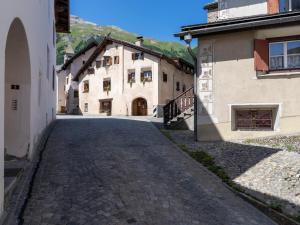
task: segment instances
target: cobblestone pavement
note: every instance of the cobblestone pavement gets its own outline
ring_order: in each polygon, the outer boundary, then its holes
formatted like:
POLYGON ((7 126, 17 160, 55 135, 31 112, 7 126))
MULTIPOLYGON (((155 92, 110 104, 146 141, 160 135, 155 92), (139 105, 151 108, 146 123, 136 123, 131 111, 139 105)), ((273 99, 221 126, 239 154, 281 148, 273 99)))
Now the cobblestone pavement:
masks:
POLYGON ((59 120, 49 139, 38 174, 34 183, 33 192, 24 214, 24 224, 29 225, 124 225, 128 224, 147 225, 273 225, 276 224, 253 207, 237 197, 224 186, 216 177, 186 155, 160 133, 150 122, 116 118, 104 119, 90 119, 59 120))
POLYGON ((182 144, 195 151, 204 151, 214 158, 215 163, 223 168, 232 180, 243 188, 246 192, 272 206, 278 208, 288 215, 300 218, 300 153, 299 148, 300 136, 280 137, 276 137, 252 140, 248 140, 243 142, 201 142, 195 143, 193 140, 193 132, 189 131, 168 131, 168 132, 172 139, 178 144, 182 144), (286 146, 292 146, 290 148, 286 146))

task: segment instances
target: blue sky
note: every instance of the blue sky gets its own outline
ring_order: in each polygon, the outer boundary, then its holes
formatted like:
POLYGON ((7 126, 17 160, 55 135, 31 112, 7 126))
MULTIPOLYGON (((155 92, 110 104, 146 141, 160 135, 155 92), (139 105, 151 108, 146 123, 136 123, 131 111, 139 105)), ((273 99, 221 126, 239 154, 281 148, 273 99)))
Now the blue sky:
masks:
POLYGON ((206 14, 203 8, 203 4, 214 1, 212 0, 71 0, 71 14, 79 16, 86 20, 102 25, 115 25, 130 32, 136 33, 143 36, 168 41, 177 41, 179 40, 172 35, 179 31, 182 25, 187 25, 206 22, 206 14))

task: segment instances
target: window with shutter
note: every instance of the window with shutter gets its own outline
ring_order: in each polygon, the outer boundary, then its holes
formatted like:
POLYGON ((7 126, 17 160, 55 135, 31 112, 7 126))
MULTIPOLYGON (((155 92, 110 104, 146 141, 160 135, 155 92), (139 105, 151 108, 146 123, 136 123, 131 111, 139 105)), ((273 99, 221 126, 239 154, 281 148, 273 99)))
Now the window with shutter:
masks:
POLYGON ((115 56, 114 59, 114 64, 119 64, 119 56, 115 56))
POLYGON ((266 40, 260 40, 256 39, 254 45, 254 54, 255 70, 258 71, 267 72, 269 69, 269 42, 266 40))

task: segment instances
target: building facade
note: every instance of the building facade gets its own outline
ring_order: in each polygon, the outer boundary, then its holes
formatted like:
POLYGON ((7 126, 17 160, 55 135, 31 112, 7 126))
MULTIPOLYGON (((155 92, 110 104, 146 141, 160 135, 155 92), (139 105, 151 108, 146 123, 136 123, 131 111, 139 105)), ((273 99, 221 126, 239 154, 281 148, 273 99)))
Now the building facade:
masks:
POLYGON ((65 0, 49 0, 45 1, 33 0, 20 1, 14 0, 2 1, 0 12, 0 18, 1 22, 0 31, 0 90, 3 92, 0 95, 0 147, 1 151, 0 158, 0 214, 2 215, 4 208, 4 165, 4 158, 27 159, 31 159, 40 138, 44 130, 55 118, 56 88, 56 76, 55 72, 56 58, 56 30, 59 32, 68 32, 69 28, 68 12, 69 6, 69 1, 65 0))
POLYGON ((223 140, 252 138, 295 133, 299 132, 300 116, 300 105, 298 84, 300 86, 300 24, 299 1, 279 1, 275 0, 265 1, 246 1, 222 0, 217 3, 220 15, 224 7, 229 10, 226 17, 219 17, 217 21, 195 26, 185 26, 177 36, 184 38, 185 35, 189 34, 198 39, 199 44, 198 49, 199 70, 197 83, 199 104, 198 115, 198 126, 199 140, 223 140), (243 6, 250 9, 248 17, 241 17, 244 10, 243 6), (222 5, 225 1, 227 4, 222 5))
POLYGON ((80 113, 84 114, 101 115, 109 115, 144 116, 149 115, 158 116, 162 116, 162 107, 172 99, 193 86, 193 66, 187 62, 181 59, 172 59, 164 55, 148 49, 142 46, 143 40, 139 39, 136 44, 134 44, 106 37, 96 48, 84 65, 77 73, 74 78, 74 82, 78 82, 79 92, 79 105, 80 113))
POLYGON ((95 41, 91 41, 86 47, 79 52, 75 54, 68 52, 66 53, 64 65, 59 69, 57 74, 58 84, 57 107, 56 109, 57 113, 78 114, 80 113, 79 106, 79 101, 78 82, 73 81, 74 77, 89 58, 94 51, 98 43, 95 41))

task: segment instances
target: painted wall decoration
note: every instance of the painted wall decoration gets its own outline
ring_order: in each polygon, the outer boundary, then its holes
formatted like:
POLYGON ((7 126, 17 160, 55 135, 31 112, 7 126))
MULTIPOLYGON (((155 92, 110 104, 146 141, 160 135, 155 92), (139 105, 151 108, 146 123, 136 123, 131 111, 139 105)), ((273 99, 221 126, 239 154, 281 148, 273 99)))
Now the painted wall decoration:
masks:
POLYGON ((211 43, 206 43, 208 44, 204 44, 200 45, 200 72, 198 82, 198 88, 200 101, 199 108, 199 115, 205 116, 214 114, 213 113, 213 44, 211 43))

